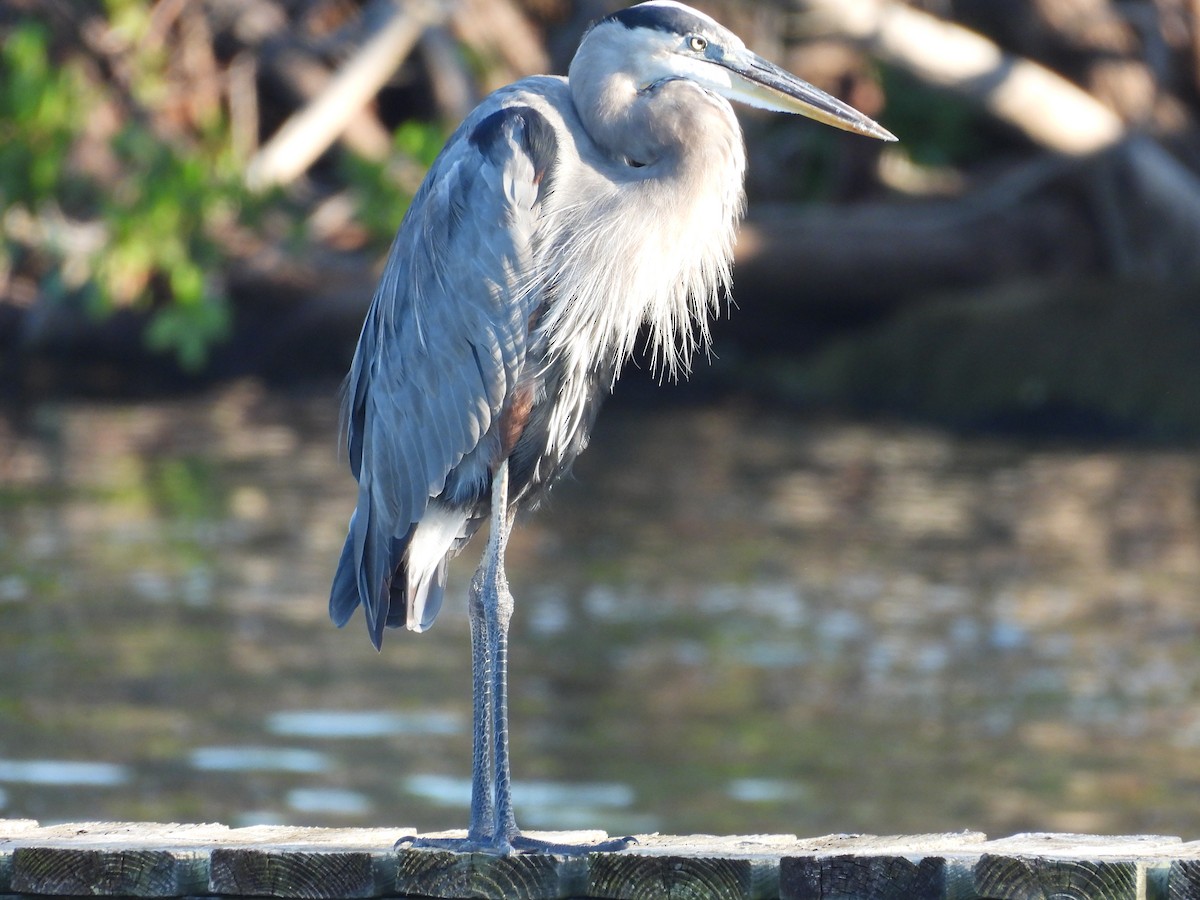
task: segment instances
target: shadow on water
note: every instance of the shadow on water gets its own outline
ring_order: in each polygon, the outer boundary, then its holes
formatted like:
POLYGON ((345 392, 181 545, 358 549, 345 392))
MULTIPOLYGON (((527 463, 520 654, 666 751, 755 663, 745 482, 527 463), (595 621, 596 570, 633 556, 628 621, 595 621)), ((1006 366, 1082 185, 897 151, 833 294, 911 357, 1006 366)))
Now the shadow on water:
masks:
MULTIPOLYGON (((726 406, 675 410, 609 409, 572 480, 514 535, 509 568, 518 603, 512 663, 517 811, 525 826, 671 832, 787 832, 1053 829, 1198 835, 1200 716, 1200 462, 1190 454, 953 438, 935 430, 768 415, 726 406)), ((377 655, 358 620, 339 632, 326 619, 327 588, 355 491, 337 455, 335 391, 300 399, 241 385, 198 399, 130 405, 48 404, 0 430, 0 815, 42 818, 395 825, 429 829, 464 825, 469 787, 469 673, 464 603, 451 601, 429 635, 391 634, 377 655)), ((451 597, 463 597, 478 547, 453 567, 451 597)))

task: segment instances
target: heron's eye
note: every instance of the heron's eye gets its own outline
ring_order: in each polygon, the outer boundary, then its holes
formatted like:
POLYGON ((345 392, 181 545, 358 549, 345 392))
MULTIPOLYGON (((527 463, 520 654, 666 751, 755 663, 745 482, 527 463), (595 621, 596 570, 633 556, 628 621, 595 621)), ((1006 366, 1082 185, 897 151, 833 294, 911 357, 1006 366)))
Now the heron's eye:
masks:
POLYGON ((693 35, 689 37, 687 42, 690 49, 695 52, 702 52, 708 47, 708 39, 698 35, 693 35))

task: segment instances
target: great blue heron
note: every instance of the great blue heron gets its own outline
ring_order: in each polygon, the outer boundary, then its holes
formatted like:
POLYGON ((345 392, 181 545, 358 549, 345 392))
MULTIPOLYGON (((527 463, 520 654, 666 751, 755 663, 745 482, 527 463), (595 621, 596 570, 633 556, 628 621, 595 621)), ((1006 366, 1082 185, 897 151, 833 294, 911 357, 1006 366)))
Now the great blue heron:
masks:
POLYGON ((503 567, 506 542, 516 510, 534 506, 587 445, 591 425, 645 324, 656 365, 671 374, 686 373, 694 350, 709 343, 708 317, 728 288, 735 228, 742 214, 745 159, 742 133, 729 101, 800 115, 875 138, 896 139, 867 116, 749 51, 738 37, 706 15, 672 0, 651 0, 601 19, 583 38, 567 77, 529 77, 490 95, 462 123, 434 163, 401 223, 359 340, 348 381, 346 407, 350 464, 360 490, 332 587, 329 613, 339 627, 362 605, 371 639, 378 649, 386 625, 421 631, 431 626, 442 604, 448 562, 490 518, 489 541, 469 592, 474 712, 472 800, 467 838, 452 846, 506 853, 535 846, 515 824, 510 795, 507 707, 507 631, 514 606, 503 567))

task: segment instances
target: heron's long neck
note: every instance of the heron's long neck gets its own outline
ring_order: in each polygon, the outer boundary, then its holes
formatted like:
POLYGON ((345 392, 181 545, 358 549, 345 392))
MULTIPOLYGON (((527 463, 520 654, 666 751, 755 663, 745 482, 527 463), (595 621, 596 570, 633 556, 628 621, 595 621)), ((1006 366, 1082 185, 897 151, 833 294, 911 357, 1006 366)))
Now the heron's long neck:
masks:
POLYGON ((657 132, 654 122, 633 78, 625 74, 612 74, 596 76, 575 76, 575 66, 570 81, 571 94, 578 114, 592 140, 601 151, 615 162, 640 165, 655 162, 662 154, 662 147, 656 146, 657 132))
POLYGON ((562 238, 549 243, 545 271, 553 272, 555 300, 539 325, 553 357, 562 358, 572 370, 617 370, 634 348, 641 324, 647 323, 656 363, 673 374, 687 372, 693 351, 708 344, 708 320, 729 285, 734 236, 743 205, 744 151, 740 129, 727 103, 687 81, 664 81, 648 91, 636 92, 620 76, 576 82, 573 68, 572 96, 583 125, 596 148, 611 161, 598 169, 585 201, 563 189, 555 193, 553 233, 562 238))
POLYGON ((615 163, 656 168, 652 178, 669 180, 673 178, 714 189, 719 182, 732 179, 740 190, 746 164, 740 126, 728 102, 684 78, 656 77, 639 59, 622 57, 627 50, 604 31, 586 37, 572 62, 568 82, 575 111, 596 148, 615 163))

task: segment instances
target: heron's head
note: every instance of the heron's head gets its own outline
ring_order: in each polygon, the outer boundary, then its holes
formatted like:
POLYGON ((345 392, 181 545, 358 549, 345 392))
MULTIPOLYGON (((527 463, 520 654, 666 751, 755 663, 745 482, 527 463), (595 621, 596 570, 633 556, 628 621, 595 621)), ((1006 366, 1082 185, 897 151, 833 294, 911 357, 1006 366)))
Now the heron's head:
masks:
POLYGON ((854 108, 750 51, 741 39, 707 15, 674 0, 650 0, 603 18, 584 40, 602 46, 611 66, 618 66, 635 81, 638 91, 668 79, 687 79, 731 101, 778 112, 796 113, 841 129, 889 141, 897 139, 890 132, 854 108))

